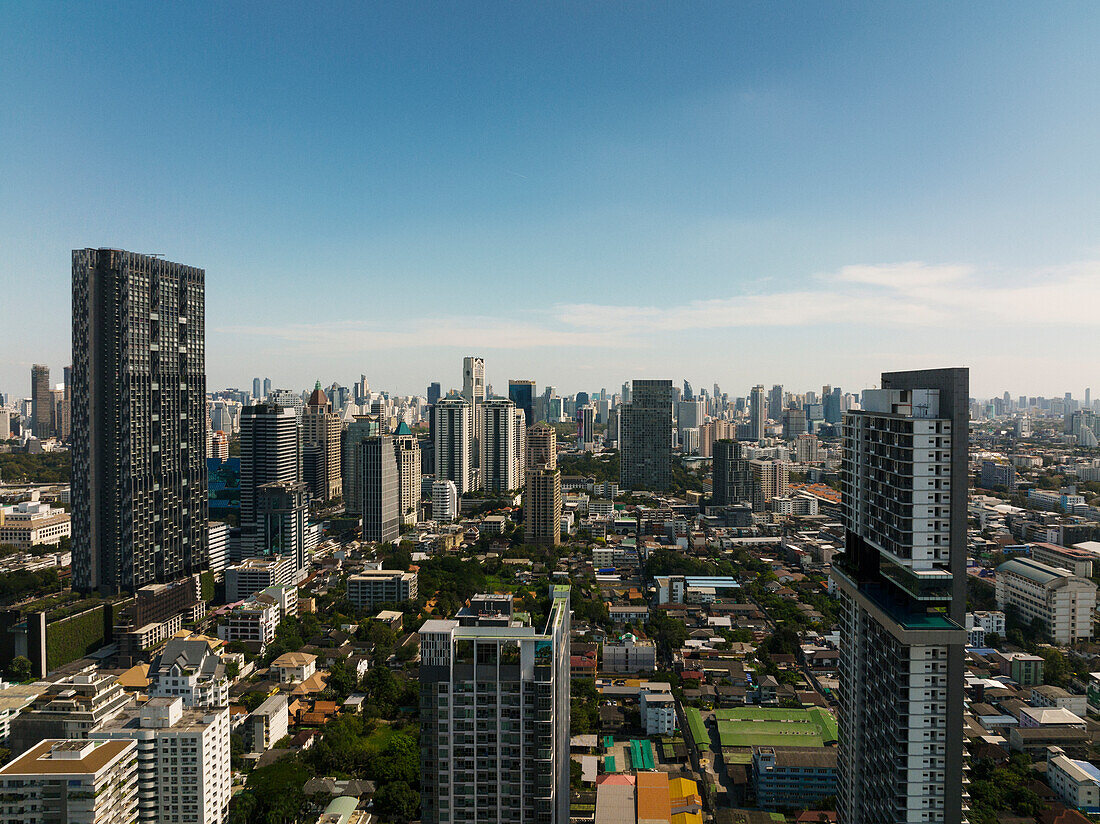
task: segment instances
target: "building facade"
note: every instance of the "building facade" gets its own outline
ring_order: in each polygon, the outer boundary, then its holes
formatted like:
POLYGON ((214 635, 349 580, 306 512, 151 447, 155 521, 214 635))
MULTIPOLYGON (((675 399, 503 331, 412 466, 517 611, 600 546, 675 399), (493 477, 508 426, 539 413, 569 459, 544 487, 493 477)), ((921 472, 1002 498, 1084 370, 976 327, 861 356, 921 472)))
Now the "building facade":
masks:
POLYGON ((1017 610, 1025 622, 1039 622, 1048 638, 1058 644, 1068 645, 1083 640, 1091 640, 1093 636, 1093 615, 1097 601, 1097 585, 1088 578, 1078 576, 1068 570, 1047 565, 1030 558, 1015 558, 998 565, 995 584, 998 609, 1005 610, 1011 608, 1017 610))
POLYGON ((357 447, 357 467, 361 473, 358 484, 358 489, 362 498, 362 536, 364 541, 387 542, 396 541, 400 535, 400 484, 394 440, 390 434, 378 434, 360 440, 357 447))
POLYGON ((261 487, 267 484, 298 484, 301 480, 301 455, 298 418, 293 408, 270 403, 264 403, 242 409, 240 420, 241 475, 240 482, 240 511, 241 551, 244 558, 264 555, 271 547, 266 545, 267 537, 260 505, 261 487))
POLYGON ((671 481, 672 401, 672 382, 668 380, 634 380, 632 384, 631 401, 621 407, 619 423, 620 457, 620 484, 627 490, 667 491, 671 481))
POLYGON ((437 479, 453 481, 459 495, 472 491, 473 468, 471 452, 473 441, 473 405, 463 396, 449 395, 437 402, 433 408, 435 419, 435 440, 434 457, 437 479))
POLYGON ((347 598, 358 608, 372 608, 377 605, 387 603, 400 603, 405 601, 414 600, 418 597, 418 577, 416 572, 406 572, 399 570, 369 570, 349 576, 347 582, 347 598))
POLYGON ((208 505, 205 436, 204 270, 153 257, 109 249, 86 249, 73 251, 73 379, 71 407, 73 435, 72 464, 73 582, 76 590, 131 591, 149 583, 166 582, 204 570, 208 505))
POLYGON ((517 441, 516 428, 517 418, 515 405, 511 400, 500 398, 490 398, 484 402, 482 416, 483 426, 480 439, 481 459, 480 463, 482 486, 485 490, 499 493, 517 490, 522 485, 517 474, 518 464, 515 453, 517 441))
POLYGON ((552 426, 544 422, 536 423, 528 432, 527 443, 525 496, 524 502, 525 542, 534 545, 557 545, 561 539, 561 518, 562 508, 561 475, 556 462, 556 433, 552 426))
POLYGON ((399 487, 399 517, 405 526, 414 526, 419 520, 422 478, 421 461, 421 453, 419 441, 403 420, 393 435, 393 441, 397 464, 399 487))
POLYGON ((840 741, 837 799, 841 820, 848 822, 960 824, 964 819, 963 782, 963 707, 967 462, 969 380, 966 368, 882 374, 881 389, 864 391, 862 410, 849 412, 844 421, 842 478, 845 551, 834 559, 832 574, 842 596, 840 675, 840 741))
POLYGON ((569 587, 554 586, 548 620, 542 631, 521 624, 511 612, 510 599, 503 612, 469 614, 459 620, 429 620, 420 628, 421 752, 421 819, 426 824, 455 824, 473 821, 494 821, 504 824, 526 822, 569 823, 569 720, 570 714, 569 587))
POLYGON ((342 427, 340 416, 333 411, 332 404, 322 389, 319 380, 307 402, 301 419, 302 431, 304 480, 309 486, 311 498, 323 503, 343 496, 341 462, 341 439, 342 427))

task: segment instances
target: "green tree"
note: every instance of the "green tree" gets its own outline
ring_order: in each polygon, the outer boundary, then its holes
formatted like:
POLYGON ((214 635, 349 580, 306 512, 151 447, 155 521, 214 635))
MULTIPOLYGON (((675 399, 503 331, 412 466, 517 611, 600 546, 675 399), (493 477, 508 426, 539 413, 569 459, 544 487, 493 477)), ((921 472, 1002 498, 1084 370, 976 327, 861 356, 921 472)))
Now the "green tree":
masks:
POLYGON ((392 781, 379 786, 372 800, 373 809, 381 821, 394 824, 406 824, 416 818, 419 808, 420 799, 419 794, 409 783, 401 781, 392 781))
POLYGON ((33 676, 33 664, 27 657, 19 655, 13 658, 8 667, 8 674, 11 680, 17 682, 25 682, 30 680, 33 676))

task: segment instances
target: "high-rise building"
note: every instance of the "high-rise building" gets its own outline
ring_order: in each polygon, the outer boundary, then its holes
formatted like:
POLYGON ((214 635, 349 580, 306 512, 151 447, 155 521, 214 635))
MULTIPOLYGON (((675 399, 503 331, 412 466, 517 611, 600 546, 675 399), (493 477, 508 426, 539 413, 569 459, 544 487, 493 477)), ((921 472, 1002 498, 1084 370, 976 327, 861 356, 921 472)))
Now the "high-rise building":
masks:
POLYGON ((775 421, 779 421, 783 408, 783 385, 773 385, 767 396, 767 417, 775 421))
POLYGON ((682 400, 689 401, 694 400, 694 396, 690 382, 685 378, 683 385, 682 400))
POLYGON ((429 405, 433 405, 438 402, 441 396, 441 384, 438 382, 433 382, 428 385, 426 393, 427 401, 429 405))
POLYGON ((261 400, 261 381, 259 377, 254 377, 252 385, 252 396, 256 401, 261 400))
POLYGON ((34 364, 31 371, 31 409, 32 427, 34 436, 40 440, 53 437, 54 433, 53 423, 54 419, 50 379, 50 370, 48 365, 34 364))
POLYGON ((266 402, 242 409, 240 420, 240 451, 241 467, 240 490, 241 511, 240 520, 242 557, 251 557, 265 554, 271 547, 267 546, 264 524, 259 505, 260 488, 266 484, 297 484, 301 479, 301 456, 298 419, 293 409, 266 402))
POLYGON ((133 590, 150 583, 167 582, 204 570, 208 508, 205 434, 204 271, 153 257, 109 249, 86 249, 73 251, 72 494, 73 556, 73 588, 83 592, 133 590))
POLYGON ((515 420, 515 446, 514 450, 516 467, 516 476, 520 484, 525 483, 526 460, 526 436, 527 432, 526 421, 526 415, 522 409, 517 408, 514 410, 515 420))
POLYGON ((584 451, 592 451, 595 446, 595 407, 589 403, 577 409, 578 437, 578 441, 577 446, 584 451))
POLYGON ((271 394, 272 388, 272 382, 270 378, 264 378, 263 383, 262 389, 263 393, 261 400, 265 400, 271 394))
POLYGON ((308 485, 299 481, 279 481, 260 485, 256 490, 256 504, 258 523, 254 546, 258 546, 253 555, 272 553, 278 555, 294 557, 297 571, 304 570, 308 563, 307 540, 307 525, 309 496, 308 485))
POLYGON ((569 824, 570 621, 569 586, 551 587, 551 607, 543 630, 522 623, 512 609, 512 596, 478 595, 452 620, 427 620, 419 631, 421 657, 419 676, 421 699, 421 820, 427 824, 456 824, 474 821, 493 821, 508 824, 531 822, 569 824))
POLYGON ((727 438, 714 442, 712 464, 712 497, 714 506, 731 506, 747 501, 752 501, 752 475, 747 458, 744 453, 744 446, 741 442, 727 438))
POLYGON ((396 541, 400 535, 400 484, 394 440, 389 433, 380 433, 361 439, 356 447, 359 453, 357 464, 360 472, 359 489, 362 499, 362 536, 365 541, 388 542, 396 541))
POLYGON ((783 411, 783 435, 786 440, 794 440, 808 432, 808 423, 805 409, 791 407, 783 411))
POLYGON ((397 463, 399 486, 399 515, 402 523, 407 526, 414 526, 418 520, 422 481, 421 460, 421 452, 418 439, 412 433, 407 423, 402 421, 395 431, 393 440, 397 463))
POLYGON ((527 380, 509 380, 509 398, 515 403, 516 407, 524 412, 525 421, 524 429, 528 428, 536 422, 534 406, 535 402, 536 386, 535 381, 527 380))
POLYGON ((752 479, 752 497, 753 511, 762 512, 766 510, 769 503, 773 498, 786 496, 789 488, 789 466, 785 461, 775 460, 753 460, 748 463, 752 479))
POLYGON ((71 416, 72 394, 72 375, 73 367, 70 365, 63 368, 63 390, 62 413, 58 425, 58 434, 62 441, 67 442, 71 441, 71 416))
POLYGON ((459 495, 456 486, 453 481, 436 479, 432 485, 432 519, 438 522, 448 523, 457 519, 459 512, 459 495))
POLYGON ((825 423, 836 424, 841 422, 843 409, 842 398, 842 392, 840 387, 831 387, 829 392, 823 394, 823 415, 825 423))
POLYGON ((706 405, 704 400, 698 399, 684 399, 677 404, 677 428, 682 431, 686 429, 697 428, 703 423, 706 415, 706 405))
POLYGON ((348 515, 361 516, 363 499, 361 490, 362 476, 362 469, 359 463, 361 456, 359 444, 365 439, 380 433, 380 425, 376 417, 364 415, 353 418, 342 434, 341 451, 342 480, 345 511, 348 515))
POLYGON ((480 403, 486 399, 485 370, 485 358, 468 356, 463 359, 463 385, 462 396, 472 404, 480 403))
POLYGON ((632 384, 631 402, 622 406, 619 424, 621 485, 628 490, 637 489, 655 491, 666 491, 671 482, 672 384, 670 380, 634 380, 632 384))
POLYGON ((757 385, 752 388, 749 398, 749 408, 750 440, 758 442, 764 438, 765 434, 766 421, 768 417, 764 386, 757 385))
POLYGON ((511 400, 503 398, 490 398, 483 403, 483 428, 480 441, 481 455, 480 461, 482 485, 484 489, 495 492, 506 492, 518 489, 522 485, 517 473, 518 465, 515 454, 516 442, 516 406, 511 400))
POLYGON ((560 543, 562 510, 561 477, 556 462, 556 433, 552 426, 544 422, 538 422, 527 432, 527 442, 524 514, 525 522, 525 542, 529 544, 554 546, 560 543))
POLYGON ((861 411, 850 411, 843 422, 842 506, 846 535, 844 553, 835 559, 831 570, 842 597, 840 676, 840 733, 838 810, 844 822, 928 822, 952 824, 963 821, 963 710, 966 580, 968 370, 960 368, 882 374, 881 389, 864 391, 861 411))
POLYGON ((227 819, 229 802, 232 796, 232 772, 230 764, 230 723, 228 706, 206 709, 185 707, 183 699, 178 696, 150 698, 143 706, 130 708, 112 722, 89 736, 92 740, 136 741, 137 791, 137 821, 146 824, 179 820, 207 824, 220 824, 227 819))
POLYGON ((333 411, 332 404, 318 381, 306 405, 301 419, 304 480, 308 484, 312 498, 320 502, 326 502, 342 496, 341 447, 342 426, 340 416, 333 411))
POLYGON ((454 482, 460 496, 472 490, 471 423, 473 412, 472 404, 463 396, 449 395, 434 404, 435 426, 435 441, 434 458, 437 478, 454 482))

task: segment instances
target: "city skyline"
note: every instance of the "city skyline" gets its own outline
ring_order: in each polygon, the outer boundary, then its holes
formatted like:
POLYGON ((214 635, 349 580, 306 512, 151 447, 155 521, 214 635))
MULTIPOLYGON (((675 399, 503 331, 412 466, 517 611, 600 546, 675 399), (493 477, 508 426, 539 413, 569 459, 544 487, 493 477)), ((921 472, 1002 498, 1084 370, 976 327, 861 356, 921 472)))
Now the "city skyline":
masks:
POLYGON ((499 393, 509 377, 533 376, 544 386, 613 386, 626 375, 685 375, 694 383, 868 386, 884 361, 900 369, 966 363, 978 397, 1022 390, 1052 396, 1083 383, 1079 363, 1056 352, 1055 335, 1088 336, 1100 323, 1090 309, 1100 298, 1096 138, 1097 17, 1084 5, 1052 15, 1023 3, 998 16, 959 7, 778 10, 762 6, 686 10, 510 7, 359 9, 313 19, 303 30, 294 9, 56 9, 28 4, 6 8, 0 34, 10 110, 21 113, 5 129, 0 277, 9 287, 33 283, 45 312, 32 314, 5 300, 0 323, 21 343, 0 355, 0 387, 21 394, 32 363, 68 364, 68 254, 73 248, 114 246, 188 261, 207 270, 210 386, 233 385, 278 364, 277 384, 308 387, 321 375, 369 373, 373 382, 405 394, 444 377, 439 367, 473 350, 487 357, 499 393), (140 30, 171 31, 174 49, 137 36, 115 60, 86 62, 80 44, 140 30), (124 131, 96 113, 122 100, 143 127, 124 131), (91 208, 109 189, 112 208, 91 208))

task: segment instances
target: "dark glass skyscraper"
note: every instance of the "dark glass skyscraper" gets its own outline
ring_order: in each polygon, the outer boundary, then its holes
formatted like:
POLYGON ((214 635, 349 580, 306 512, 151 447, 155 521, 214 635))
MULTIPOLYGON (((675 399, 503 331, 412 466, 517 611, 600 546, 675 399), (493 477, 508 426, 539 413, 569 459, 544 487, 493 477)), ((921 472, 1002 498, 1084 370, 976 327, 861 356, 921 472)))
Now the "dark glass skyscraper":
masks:
POLYGON ((536 385, 534 381, 526 380, 509 380, 509 397, 518 409, 523 410, 526 428, 533 426, 536 420, 534 407, 536 392, 536 385))
POLYGON ((134 589, 150 583, 168 582, 206 568, 208 502, 205 445, 204 270, 153 257, 112 249, 85 249, 73 251, 73 369, 71 403, 73 438, 72 498, 74 590, 115 592, 134 589))
POLYGON ((713 444, 712 471, 712 497, 714 506, 731 506, 747 501, 751 502, 753 498, 753 489, 752 474, 749 460, 745 457, 742 443, 731 439, 720 439, 713 444))

